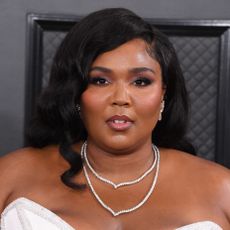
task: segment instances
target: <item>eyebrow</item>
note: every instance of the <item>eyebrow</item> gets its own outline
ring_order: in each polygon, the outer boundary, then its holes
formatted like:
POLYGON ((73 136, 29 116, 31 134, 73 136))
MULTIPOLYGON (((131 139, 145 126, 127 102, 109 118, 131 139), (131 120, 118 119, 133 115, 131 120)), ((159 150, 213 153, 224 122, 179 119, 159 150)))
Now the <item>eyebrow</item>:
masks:
MULTIPOLYGON (((146 67, 136 67, 131 69, 130 68, 129 72, 134 73, 148 72, 152 72, 153 74, 157 74, 156 73, 153 69, 146 67)), ((96 67, 92 67, 90 70, 90 72, 93 71, 99 71, 107 73, 111 73, 113 71, 110 69, 105 67, 95 66, 96 67)))
POLYGON ((90 73, 92 71, 99 71, 107 73, 111 73, 113 71, 110 69, 105 67, 95 66, 97 67, 93 67, 90 69, 90 73))
POLYGON ((129 71, 133 73, 148 72, 152 72, 153 74, 157 74, 156 73, 153 69, 146 67, 137 67, 132 69, 129 71))

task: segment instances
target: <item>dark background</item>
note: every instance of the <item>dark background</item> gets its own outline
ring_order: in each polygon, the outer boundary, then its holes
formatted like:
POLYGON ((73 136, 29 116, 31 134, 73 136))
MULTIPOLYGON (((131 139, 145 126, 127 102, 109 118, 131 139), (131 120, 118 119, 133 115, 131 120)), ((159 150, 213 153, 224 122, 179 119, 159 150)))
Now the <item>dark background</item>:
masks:
POLYGON ((185 19, 230 19, 230 1, 228 0, 176 0, 134 0, 132 1, 110 0, 32 0, 0 0, 0 76, 1 80, 0 87, 0 155, 4 154, 15 149, 23 146, 24 130, 25 92, 27 40, 26 42, 26 14, 32 12, 38 13, 67 14, 83 16, 93 11, 107 7, 125 7, 131 9, 141 16, 147 18, 185 19))

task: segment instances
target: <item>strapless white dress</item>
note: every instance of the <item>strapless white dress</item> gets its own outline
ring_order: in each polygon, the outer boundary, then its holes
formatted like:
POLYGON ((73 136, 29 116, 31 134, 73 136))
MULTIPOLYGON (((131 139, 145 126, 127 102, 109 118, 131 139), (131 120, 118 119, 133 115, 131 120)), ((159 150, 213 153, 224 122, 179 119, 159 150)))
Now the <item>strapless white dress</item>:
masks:
MULTIPOLYGON (((7 206, 4 210, 1 215, 1 226, 0 230, 76 230, 72 227, 58 216, 46 208, 26 198, 18 198, 7 206)), ((181 227, 175 230, 221 230, 223 229, 212 221, 203 221, 181 227)))

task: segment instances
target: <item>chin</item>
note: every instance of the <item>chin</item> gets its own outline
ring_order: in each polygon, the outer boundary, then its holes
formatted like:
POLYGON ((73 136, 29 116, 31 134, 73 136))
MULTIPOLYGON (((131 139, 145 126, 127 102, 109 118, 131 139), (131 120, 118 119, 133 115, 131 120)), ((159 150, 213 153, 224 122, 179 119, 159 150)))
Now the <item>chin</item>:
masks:
POLYGON ((114 138, 109 138, 111 139, 107 141, 104 144, 109 152, 113 152, 117 154, 123 154, 131 151, 135 145, 135 143, 132 139, 125 137, 118 137, 114 138))

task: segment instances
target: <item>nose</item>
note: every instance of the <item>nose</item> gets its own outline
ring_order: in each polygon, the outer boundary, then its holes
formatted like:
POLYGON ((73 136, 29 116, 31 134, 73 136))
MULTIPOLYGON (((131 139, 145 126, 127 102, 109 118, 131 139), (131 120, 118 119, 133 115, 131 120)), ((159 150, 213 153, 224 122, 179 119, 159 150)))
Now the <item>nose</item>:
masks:
POLYGON ((129 87, 123 83, 116 83, 118 84, 114 85, 112 94, 112 105, 125 106, 129 106, 131 102, 130 93, 127 87, 129 87))

